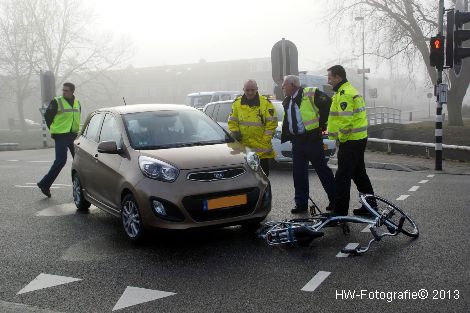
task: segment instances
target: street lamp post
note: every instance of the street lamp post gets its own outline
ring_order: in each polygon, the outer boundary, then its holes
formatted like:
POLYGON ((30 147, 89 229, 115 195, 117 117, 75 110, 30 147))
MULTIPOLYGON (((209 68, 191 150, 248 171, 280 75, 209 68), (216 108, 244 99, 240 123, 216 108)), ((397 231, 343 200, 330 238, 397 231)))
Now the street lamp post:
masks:
POLYGON ((363 96, 364 102, 366 97, 365 84, 365 42, 364 31, 365 33, 364 17, 355 17, 355 20, 358 21, 362 21, 362 66, 363 84, 363 96))

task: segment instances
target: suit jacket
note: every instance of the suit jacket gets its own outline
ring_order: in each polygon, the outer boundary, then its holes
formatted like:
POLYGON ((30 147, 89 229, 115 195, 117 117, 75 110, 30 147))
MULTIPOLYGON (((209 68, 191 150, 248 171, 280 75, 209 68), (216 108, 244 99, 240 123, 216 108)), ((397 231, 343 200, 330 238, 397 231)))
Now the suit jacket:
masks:
MULTIPOLYGON (((307 133, 312 136, 312 140, 321 140, 322 138, 321 131, 327 129, 327 124, 329 112, 331 104, 331 98, 323 92, 317 88, 314 95, 314 104, 318 107, 319 111, 320 118, 319 123, 319 128, 313 129, 307 133)), ((292 140, 293 135, 290 133, 289 128, 287 114, 291 114, 288 110, 291 97, 285 97, 282 103, 284 110, 284 115, 282 127, 281 138, 281 143, 292 140)), ((297 95, 294 99, 294 101, 300 108, 300 104, 302 100, 303 94, 303 88, 300 88, 297 95)))

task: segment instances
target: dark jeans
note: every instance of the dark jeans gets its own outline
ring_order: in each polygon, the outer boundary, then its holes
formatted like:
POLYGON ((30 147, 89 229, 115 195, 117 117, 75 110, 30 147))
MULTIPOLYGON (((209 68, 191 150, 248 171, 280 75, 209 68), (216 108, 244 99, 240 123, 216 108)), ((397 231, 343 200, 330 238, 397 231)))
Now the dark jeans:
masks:
POLYGON ((336 192, 336 204, 335 212, 342 215, 347 215, 349 207, 350 198, 351 178, 356 185, 359 192, 364 193, 373 194, 373 188, 366 172, 364 158, 364 154, 367 142, 367 137, 366 139, 349 141, 344 143, 340 143, 337 156, 338 162, 338 167, 335 178, 336 192))
POLYGON ((305 135, 303 136, 296 136, 292 138, 293 166, 293 176, 295 192, 295 202, 297 207, 303 208, 308 207, 309 189, 309 177, 308 164, 311 163, 317 174, 327 195, 330 202, 334 204, 335 198, 335 188, 333 172, 328 166, 324 156, 323 143, 321 139, 314 138, 309 135, 305 135))
POLYGON ((55 145, 55 160, 49 171, 42 179, 39 183, 39 186, 42 188, 49 189, 59 174, 62 169, 65 165, 67 160, 67 149, 69 150, 73 158, 74 156, 74 148, 73 143, 77 135, 75 134, 62 134, 58 135, 54 135, 55 145))
POLYGON ((270 169, 269 162, 273 159, 267 158, 263 158, 265 159, 260 159, 260 165, 264 172, 266 176, 269 176, 270 169))

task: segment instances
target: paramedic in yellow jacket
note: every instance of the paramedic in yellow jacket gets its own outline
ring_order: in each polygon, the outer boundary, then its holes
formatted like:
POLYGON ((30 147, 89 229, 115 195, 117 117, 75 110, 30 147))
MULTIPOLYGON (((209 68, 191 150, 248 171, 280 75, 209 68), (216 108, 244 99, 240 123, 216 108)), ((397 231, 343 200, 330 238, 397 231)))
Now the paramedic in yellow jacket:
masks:
MULTIPOLYGON (((351 179, 354 181, 359 192, 370 194, 374 193, 371 183, 366 171, 364 159, 364 155, 367 142, 367 128, 368 124, 367 119, 365 102, 363 98, 347 79, 345 69, 340 65, 336 65, 328 69, 328 83, 332 86, 335 93, 333 97, 328 120, 328 134, 330 139, 336 139, 339 143, 339 147, 337 156, 338 162, 338 166, 335 178, 336 196, 335 207, 333 211, 333 215, 348 215, 350 195, 351 179)), ((364 207, 352 210, 355 215, 369 215, 369 211, 364 207)))
POLYGON ((277 115, 274 107, 267 97, 259 95, 256 80, 247 80, 244 85, 244 95, 237 98, 232 105, 232 111, 228 120, 228 127, 234 138, 238 140, 244 145, 257 153, 260 159, 261 166, 266 175, 269 176, 269 162, 275 156, 271 141, 278 125, 277 115))

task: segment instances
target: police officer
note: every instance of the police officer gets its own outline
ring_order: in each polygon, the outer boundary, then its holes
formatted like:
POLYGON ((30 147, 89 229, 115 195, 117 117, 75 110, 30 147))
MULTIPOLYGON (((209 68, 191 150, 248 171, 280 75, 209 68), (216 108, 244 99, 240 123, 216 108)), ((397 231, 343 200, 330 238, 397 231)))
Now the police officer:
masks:
POLYGON ((55 141, 55 160, 49 171, 37 185, 43 194, 50 198, 51 197, 50 188, 53 183, 66 163, 67 159, 67 148, 74 157, 74 148, 73 143, 79 130, 80 124, 80 119, 81 107, 80 102, 74 97, 75 86, 71 83, 63 83, 63 96, 54 98, 50 103, 45 113, 44 117, 52 137, 55 141))
POLYGON ((276 111, 274 107, 267 97, 259 95, 256 80, 247 80, 244 85, 244 95, 236 98, 232 105, 232 111, 228 119, 228 127, 234 138, 240 141, 244 145, 254 151, 260 157, 260 164, 265 174, 269 177, 269 163, 275 156, 271 141, 278 124, 277 115, 276 111))
MULTIPOLYGON (((374 194, 373 189, 369 178, 366 172, 364 160, 364 154, 367 142, 367 128, 368 124, 367 120, 365 103, 363 98, 351 84, 347 81, 345 69, 340 65, 336 65, 328 69, 328 82, 336 93, 332 99, 332 103, 328 120, 328 134, 330 139, 334 139, 339 141, 339 147, 337 156, 338 162, 338 167, 335 178, 336 192, 336 205, 333 211, 333 215, 348 215, 350 195, 351 178, 356 185, 359 192, 363 193, 374 194)), ((363 207, 353 210, 354 215, 367 215, 370 213, 363 207)))
POLYGON ((286 96, 283 102, 284 112, 285 110, 281 139, 281 143, 288 141, 292 141, 293 169, 293 176, 295 192, 295 208, 291 210, 291 213, 299 213, 306 212, 308 208, 309 188, 308 165, 309 161, 313 166, 321 182, 330 202, 327 209, 333 209, 335 199, 334 190, 334 177, 332 171, 327 165, 324 153, 322 137, 322 130, 326 129, 326 124, 331 100, 327 95, 316 88, 311 87, 301 88, 299 77, 294 75, 289 75, 284 78, 282 86, 283 91, 286 96))

